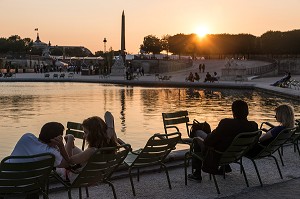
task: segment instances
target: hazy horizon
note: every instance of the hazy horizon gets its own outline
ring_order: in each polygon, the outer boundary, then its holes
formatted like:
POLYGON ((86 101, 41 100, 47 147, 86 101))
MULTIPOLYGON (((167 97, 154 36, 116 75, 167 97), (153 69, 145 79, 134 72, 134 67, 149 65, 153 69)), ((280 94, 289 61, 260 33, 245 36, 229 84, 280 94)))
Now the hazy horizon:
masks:
POLYGON ((12 35, 18 35, 22 38, 28 37, 35 40, 36 36, 35 28, 39 28, 40 39, 47 44, 50 41, 52 45, 85 46, 93 52, 103 50, 103 39, 107 37, 107 50, 111 47, 115 50, 120 50, 121 15, 124 9, 126 20, 126 49, 128 53, 137 53, 144 37, 151 34, 160 38, 166 34, 172 35, 181 33, 185 34, 198 33, 200 28, 206 29, 207 34, 220 34, 224 33, 233 34, 248 33, 256 36, 260 36, 264 33, 270 30, 275 31, 287 31, 299 29, 300 13, 297 11, 300 6, 300 1, 296 0, 287 0, 284 2, 277 0, 255 0, 251 1, 241 0, 224 0, 214 1, 204 0, 200 1, 195 0, 185 1, 181 0, 165 1, 154 0, 150 2, 143 0, 138 1, 130 0, 125 2, 116 0, 112 0, 104 3, 100 1, 94 0, 81 1, 79 0, 65 0, 61 1, 57 0, 48 1, 30 0, 25 1, 19 0, 0 0, 0 7, 2 8, 0 14, 1 19, 0 24, 1 28, 0 37, 8 38, 12 35))

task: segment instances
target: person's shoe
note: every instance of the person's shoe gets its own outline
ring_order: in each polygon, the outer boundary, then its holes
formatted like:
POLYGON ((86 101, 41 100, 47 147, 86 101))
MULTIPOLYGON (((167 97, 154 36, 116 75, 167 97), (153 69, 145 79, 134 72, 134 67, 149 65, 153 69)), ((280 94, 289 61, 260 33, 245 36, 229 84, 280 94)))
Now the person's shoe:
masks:
POLYGON ((224 170, 226 174, 227 173, 233 172, 232 171, 232 170, 230 166, 231 165, 225 165, 223 166, 221 166, 218 171, 218 174, 216 175, 223 175, 224 174, 224 170), (225 166, 225 169, 224 168, 225 166))
POLYGON ((188 175, 188 179, 194 181, 201 183, 202 179, 201 175, 189 174, 188 175))
POLYGON ((229 173, 233 171, 232 170, 230 166, 231 165, 225 165, 225 173, 229 173))

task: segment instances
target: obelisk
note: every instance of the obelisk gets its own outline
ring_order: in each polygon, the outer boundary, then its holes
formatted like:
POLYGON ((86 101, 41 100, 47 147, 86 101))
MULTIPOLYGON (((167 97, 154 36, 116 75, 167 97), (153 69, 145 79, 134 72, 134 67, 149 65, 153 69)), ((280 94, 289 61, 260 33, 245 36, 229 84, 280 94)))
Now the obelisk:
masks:
POLYGON ((124 62, 124 64, 126 60, 124 59, 126 58, 125 53, 126 48, 125 47, 125 17, 124 10, 123 10, 122 14, 122 18, 121 33, 121 54, 124 62))
POLYGON ((111 66, 111 71, 110 75, 113 76, 124 76, 125 74, 125 64, 124 66, 125 60, 125 56, 126 58, 125 51, 125 16, 124 11, 123 9, 122 16, 121 34, 121 52, 119 56, 120 57, 116 57, 115 61, 112 67, 111 66))

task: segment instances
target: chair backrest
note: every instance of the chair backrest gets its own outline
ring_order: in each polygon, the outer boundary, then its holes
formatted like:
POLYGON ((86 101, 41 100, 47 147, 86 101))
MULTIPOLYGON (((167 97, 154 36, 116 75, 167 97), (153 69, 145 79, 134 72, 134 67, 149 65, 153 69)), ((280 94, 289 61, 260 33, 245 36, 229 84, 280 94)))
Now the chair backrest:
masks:
POLYGON ((176 111, 178 112, 166 113, 162 113, 163 122, 164 126, 165 133, 167 134, 169 128, 175 128, 177 132, 181 132, 180 131, 176 125, 185 124, 188 136, 190 137, 189 126, 189 122, 188 111, 176 111))
POLYGON ((141 167, 153 165, 163 162, 167 155, 174 149, 176 145, 181 139, 181 134, 178 132, 174 133, 166 134, 154 134, 147 142, 145 146, 140 152, 132 164, 132 167, 141 167))
POLYGON ((82 139, 82 150, 84 150, 85 143, 84 134, 83 128, 81 123, 72 122, 68 121, 70 122, 67 122, 67 127, 66 134, 71 134, 76 138, 82 139))
POLYGON ((257 130, 259 131, 250 132, 246 132, 238 134, 234 139, 231 144, 227 149, 225 152, 221 152, 222 155, 219 164, 222 165, 228 164, 234 162, 235 162, 241 158, 252 146, 258 142, 259 138, 261 135, 261 130, 257 130))
POLYGON ((0 197, 6 194, 23 194, 36 192, 45 191, 46 183, 47 185, 49 175, 53 168, 55 158, 53 154, 47 153, 37 155, 29 156, 9 156, 5 158, 1 161, 0 170, 0 197))
POLYGON ((281 131, 274 140, 269 143, 255 158, 262 158, 268 156, 269 156, 275 152, 284 144, 294 135, 296 128, 296 127, 292 128, 287 128, 281 131))
POLYGON ((113 173, 122 162, 123 162, 131 148, 132 147, 128 144, 124 144, 116 147, 107 147, 98 149, 89 159, 87 163, 71 185, 71 187, 79 187, 86 186, 107 180, 108 180, 113 173))

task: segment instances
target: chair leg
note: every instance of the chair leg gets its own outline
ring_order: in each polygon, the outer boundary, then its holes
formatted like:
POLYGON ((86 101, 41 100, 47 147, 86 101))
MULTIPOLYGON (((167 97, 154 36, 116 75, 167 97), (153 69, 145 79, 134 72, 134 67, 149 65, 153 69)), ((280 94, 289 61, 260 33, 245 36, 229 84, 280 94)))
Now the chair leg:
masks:
POLYGON ((68 191, 68 195, 69 199, 72 199, 71 190, 70 188, 68 191))
MULTIPOLYGON (((46 191, 47 190, 44 190, 42 191, 43 199, 49 199, 48 194, 46 191)), ((0 196, 0 198, 1 198, 1 197, 0 196)))
POLYGON ((223 179, 226 179, 225 172, 225 166, 223 166, 223 179))
POLYGON ((300 155, 300 151, 298 143, 298 140, 297 142, 296 147, 298 151, 299 157, 300 155))
POLYGON ((280 175, 281 179, 283 179, 283 178, 279 165, 277 160, 275 156, 271 155, 270 157, 272 157, 275 161, 276 165, 280 175))
POLYGON ((136 196, 135 190, 134 186, 131 172, 131 168, 129 168, 129 175, 132 189, 134 197, 135 196, 136 196))
MULTIPOLYGON (((220 194, 220 191, 216 180, 215 175, 212 175, 213 176, 213 180, 214 180, 215 186, 216 187, 217 191, 218 194, 220 194)), ((211 175, 211 174, 210 174, 211 175)))
POLYGON ((86 192, 86 196, 89 197, 89 194, 88 187, 85 187, 86 192))
POLYGON ((82 199, 82 191, 80 186, 79 191, 79 198, 82 199))
MULTIPOLYGON (((278 148, 278 152, 282 165, 283 167, 284 165, 281 153, 280 152, 278 148)), ((277 161, 277 160, 276 159, 276 161, 277 161)))
POLYGON ((139 168, 137 168, 137 180, 139 183, 139 168))
POLYGON ((188 164, 187 166, 188 162, 187 164, 188 153, 185 154, 184 162, 184 166, 185 178, 185 185, 187 185, 187 170, 188 164))
POLYGON ((118 199, 117 198, 114 186, 110 181, 105 181, 105 183, 109 184, 109 185, 112 189, 114 197, 114 199, 118 199))
POLYGON ((242 175, 242 157, 240 160, 240 172, 242 175))
POLYGON ((172 189, 170 180, 167 168, 162 162, 161 164, 164 169, 166 174, 169 187, 169 189, 172 189))
POLYGON ((241 171, 243 174, 247 187, 249 187, 249 185, 247 177, 243 166, 242 163, 240 163, 241 171))
POLYGON ((259 180, 261 186, 262 188, 263 184, 259 173, 258 169, 254 160, 250 159, 252 162, 254 166, 259 180))

